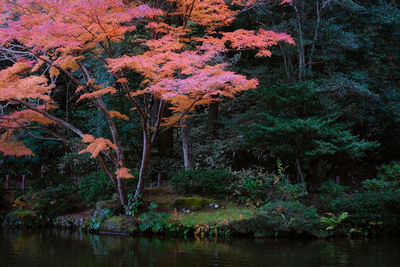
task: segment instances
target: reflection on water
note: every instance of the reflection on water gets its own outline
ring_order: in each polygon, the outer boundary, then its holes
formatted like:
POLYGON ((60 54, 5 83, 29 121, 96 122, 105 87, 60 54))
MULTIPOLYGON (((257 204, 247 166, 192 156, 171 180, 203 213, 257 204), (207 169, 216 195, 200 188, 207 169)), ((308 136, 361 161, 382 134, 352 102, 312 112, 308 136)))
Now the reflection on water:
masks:
POLYGON ((140 237, 131 237, 108 235, 93 235, 81 232, 71 232, 66 230, 48 229, 43 229, 39 231, 0 229, 0 266, 23 266, 27 267, 64 266, 134 266, 142 267, 155 266, 278 266, 400 266, 400 239, 368 240, 340 240, 334 241, 312 240, 281 240, 277 241, 260 239, 233 239, 228 241, 214 240, 191 240, 157 237, 150 238, 140 237))

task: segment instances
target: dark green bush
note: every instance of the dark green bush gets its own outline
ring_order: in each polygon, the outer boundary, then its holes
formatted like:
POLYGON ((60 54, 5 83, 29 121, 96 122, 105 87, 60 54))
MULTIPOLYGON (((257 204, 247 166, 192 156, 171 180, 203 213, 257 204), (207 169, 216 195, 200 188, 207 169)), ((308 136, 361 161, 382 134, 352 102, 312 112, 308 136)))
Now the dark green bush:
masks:
POLYGON ((347 230, 354 229, 366 235, 369 234, 378 234, 383 232, 388 233, 400 233, 400 189, 389 189, 384 191, 375 191, 361 192, 348 196, 344 196, 329 200, 324 208, 335 214, 340 214, 347 211, 349 215, 346 220, 347 230))
POLYGON ((320 217, 318 216, 314 207, 307 207, 297 201, 278 201, 269 203, 260 208, 258 214, 252 218, 241 222, 234 226, 239 232, 243 231, 239 228, 247 228, 244 232, 252 232, 259 236, 277 237, 278 236, 305 235, 320 237, 324 235, 325 233, 320 222, 320 217))
POLYGON ((382 179, 367 179, 362 182, 362 189, 364 189, 366 191, 384 191, 394 189, 398 189, 400 186, 400 180, 391 181, 387 181, 382 179))
POLYGON ((61 174, 55 169, 56 170, 51 170, 44 175, 37 179, 32 183, 32 188, 39 190, 48 187, 54 187, 60 185, 60 184, 72 186, 74 184, 74 180, 70 177, 66 175, 61 174))
POLYGON ((378 170, 377 177, 380 179, 385 180, 389 180, 393 181, 396 180, 400 180, 400 162, 396 161, 393 161, 388 164, 381 165, 380 167, 377 167, 377 172, 378 170))
POLYGON ((96 173, 92 173, 83 179, 82 180, 79 187, 81 195, 85 202, 92 205, 99 201, 107 200, 111 199, 113 194, 117 192, 113 184, 108 176, 103 172, 96 173))
MULTIPOLYGON (((85 202, 93 206, 96 202, 106 200, 110 200, 114 194, 117 194, 117 190, 108 176, 103 172, 96 172, 92 173, 83 179, 82 180, 79 187, 81 193, 81 197, 83 198, 85 202)), ((137 179, 128 179, 126 181, 129 192, 135 190, 137 179)), ((135 173, 134 175, 136 178, 137 176, 135 173)))
POLYGON ((273 184, 274 180, 272 175, 261 171, 253 170, 241 170, 234 173, 237 178, 231 184, 229 188, 230 194, 240 202, 257 206, 264 204, 269 198, 268 194, 273 184))
POLYGON ((230 186, 230 191, 234 197, 236 197, 240 202, 244 202, 247 204, 251 203, 258 207, 269 201, 291 201, 307 195, 307 193, 303 191, 301 184, 293 184, 289 182, 285 175, 281 172, 278 174, 271 173, 255 170, 242 170, 234 173, 237 178, 230 186))
POLYGON ((28 204, 29 207, 35 212, 41 216, 48 218, 48 217, 52 218, 73 211, 75 208, 75 203, 81 201, 77 192, 78 188, 74 186, 60 185, 56 187, 47 187, 46 189, 29 191, 17 199, 23 202, 28 204))
POLYGON ((229 187, 235 178, 233 174, 227 171, 223 170, 195 170, 193 171, 182 171, 178 172, 174 175, 170 181, 170 185, 179 193, 187 195, 190 194, 196 194, 212 196, 218 198, 224 198, 229 192, 229 187))
POLYGON ((36 212, 32 210, 29 210, 17 209, 7 214, 3 222, 3 226, 10 227, 33 228, 44 225, 44 220, 42 216, 41 216, 36 212))
POLYGON ((349 187, 347 186, 343 186, 338 184, 333 181, 329 181, 322 183, 318 190, 321 194, 321 196, 326 197, 334 198, 342 196, 346 193, 345 192, 349 190, 349 187))

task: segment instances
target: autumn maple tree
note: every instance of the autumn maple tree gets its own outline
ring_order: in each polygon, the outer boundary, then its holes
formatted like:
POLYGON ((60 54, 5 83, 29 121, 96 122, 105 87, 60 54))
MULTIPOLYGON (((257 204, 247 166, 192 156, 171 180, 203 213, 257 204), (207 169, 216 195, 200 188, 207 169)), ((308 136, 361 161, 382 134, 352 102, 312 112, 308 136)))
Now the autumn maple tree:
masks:
POLYGON ((75 0, 0 0, 1 19, 0 38, 0 52, 13 65, 0 71, 0 101, 12 106, 0 119, 2 134, 0 138, 0 151, 7 155, 34 155, 19 139, 17 131, 34 126, 42 128, 55 139, 69 143, 74 142, 50 130, 56 126, 68 129, 81 138, 81 153, 91 153, 91 157, 96 159, 117 188, 123 205, 127 204, 127 194, 124 180, 133 177, 127 165, 115 120, 130 120, 127 115, 108 106, 104 98, 124 94, 140 117, 143 137, 143 152, 136 194, 141 192, 150 157, 150 150, 160 132, 179 125, 198 105, 206 105, 226 97, 232 98, 237 93, 256 88, 258 83, 256 79, 248 79, 242 75, 229 71, 229 64, 220 59, 219 55, 234 50, 257 50, 257 57, 271 56, 270 47, 281 41, 294 44, 292 38, 284 33, 277 33, 262 29, 227 32, 219 30, 231 24, 241 9, 256 5, 258 1, 233 1, 234 10, 223 0, 175 0, 155 1, 75 0), (55 81, 60 74, 74 84, 74 93, 79 95, 77 102, 87 101, 103 116, 108 126, 110 139, 85 133, 67 120, 56 115, 57 104, 52 95, 57 88, 55 81), (86 62, 94 59, 101 63, 115 78, 107 83, 98 82, 86 62), (141 47, 140 51, 134 49, 118 53, 118 45, 128 37, 131 47, 141 47), (140 86, 129 81, 132 71, 144 77, 140 86), (163 117, 166 108, 171 110, 171 116, 163 117), (202 30, 193 30, 193 25, 197 25, 202 30), (140 28, 141 34, 135 34, 140 28))

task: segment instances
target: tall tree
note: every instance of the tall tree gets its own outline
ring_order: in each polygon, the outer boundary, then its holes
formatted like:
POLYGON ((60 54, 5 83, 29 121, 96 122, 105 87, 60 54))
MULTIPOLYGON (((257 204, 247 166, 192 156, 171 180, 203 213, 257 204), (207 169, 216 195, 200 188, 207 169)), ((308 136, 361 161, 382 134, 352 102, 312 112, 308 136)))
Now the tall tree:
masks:
MULTIPOLYGON (((177 125, 180 120, 185 120, 196 106, 212 103, 222 97, 233 97, 236 93, 257 87, 258 81, 226 70, 229 64, 214 60, 218 55, 233 49, 258 49, 257 56, 270 56, 269 48, 281 41, 295 44, 287 34, 261 30, 256 31, 238 30, 231 32, 217 31, 222 27, 230 25, 237 14, 222 0, 193 1, 185 0, 158 2, 149 1, 149 6, 135 1, 130 2, 113 0, 93 1, 59 1, 33 0, 8 1, 1 0, 2 23, 6 26, 0 29, 1 51, 15 59, 15 65, 0 71, 0 100, 23 108, 23 110, 2 116, 1 123, 4 130, 0 144, 0 150, 7 154, 20 155, 32 155, 31 151, 20 142, 14 139, 16 130, 36 122, 47 129, 60 125, 70 130, 88 144, 81 152, 87 152, 97 159, 104 170, 117 187, 122 205, 127 204, 127 194, 124 179, 132 178, 126 163, 116 119, 129 120, 128 116, 108 106, 105 98, 121 94, 125 95, 141 118, 143 141, 143 150, 136 196, 141 193, 155 138, 159 133, 177 125), (98 137, 85 133, 68 121, 56 115, 57 104, 54 100, 55 88, 54 80, 62 74, 75 84, 74 94, 80 96, 77 102, 88 101, 103 117, 108 126, 110 139, 98 137), (90 57, 100 61, 111 74, 106 84, 94 78, 94 71, 87 63, 90 57), (140 85, 134 83, 129 75, 133 71, 144 77, 140 85), (121 53, 121 43, 128 37, 132 50, 121 53), (166 118, 161 117, 168 102, 172 115, 166 118), (192 24, 198 25, 200 31, 191 30, 192 24), (107 162, 112 162, 115 172, 111 171, 107 162)), ((66 138, 51 132, 58 139, 67 142, 66 138)))

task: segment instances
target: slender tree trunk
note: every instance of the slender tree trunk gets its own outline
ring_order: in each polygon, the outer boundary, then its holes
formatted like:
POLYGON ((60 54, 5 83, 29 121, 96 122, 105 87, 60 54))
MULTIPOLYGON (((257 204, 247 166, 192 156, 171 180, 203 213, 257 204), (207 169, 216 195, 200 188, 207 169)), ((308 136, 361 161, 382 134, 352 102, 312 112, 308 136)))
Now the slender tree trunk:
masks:
POLYGON ((299 176, 301 181, 302 187, 304 192, 307 192, 306 185, 303 172, 302 173, 302 168, 300 162, 300 160, 297 154, 296 155, 296 165, 298 173, 299 176))
POLYGON ((182 126, 181 131, 182 144, 183 150, 184 160, 184 164, 185 170, 193 170, 194 168, 192 158, 192 145, 190 131, 191 133, 191 124, 190 119, 182 119, 181 122, 182 126))
POLYGON ((6 175, 6 178, 5 189, 8 189, 9 187, 9 175, 6 175))
POLYGON ((23 192, 25 188, 25 175, 22 175, 22 181, 21 188, 23 192))
POLYGON ((303 14, 304 2, 302 1, 298 1, 297 3, 293 3, 291 4, 295 10, 297 23, 297 28, 299 36, 298 49, 299 57, 298 55, 299 70, 298 77, 299 81, 302 81, 304 76, 305 66, 305 54, 304 45, 303 32, 302 28, 303 18, 302 20, 303 14))
POLYGON ((135 198, 139 198, 139 197, 142 192, 144 185, 147 168, 150 160, 151 154, 150 152, 151 146, 145 133, 144 132, 143 149, 142 160, 139 174, 139 178, 136 191, 135 194, 135 198))
POLYGON ((125 207, 128 203, 127 190, 126 184, 124 180, 120 178, 117 179, 118 185, 118 190, 121 204, 125 207))

